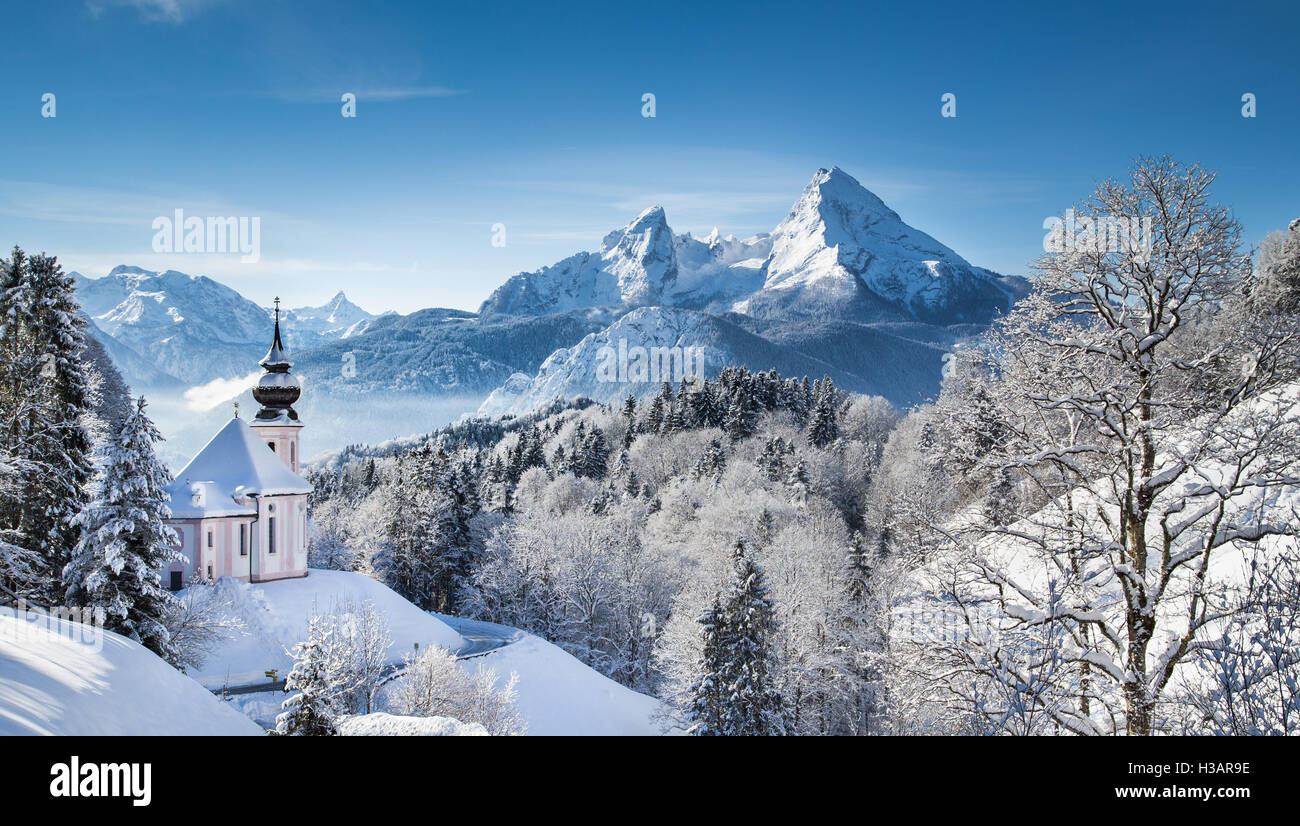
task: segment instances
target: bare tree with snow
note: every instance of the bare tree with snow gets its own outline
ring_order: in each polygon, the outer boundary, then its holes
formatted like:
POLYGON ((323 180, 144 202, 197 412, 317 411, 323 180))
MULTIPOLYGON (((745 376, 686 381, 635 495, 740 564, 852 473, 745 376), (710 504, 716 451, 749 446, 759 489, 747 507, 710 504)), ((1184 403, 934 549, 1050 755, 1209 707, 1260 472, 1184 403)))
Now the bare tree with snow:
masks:
POLYGON ((498 688, 500 681, 494 669, 478 668, 472 663, 462 669, 454 655, 442 648, 432 648, 407 661, 401 677, 394 684, 387 694, 388 705, 394 713, 406 716, 436 716, 452 718, 463 723, 479 723, 495 736, 523 735, 526 731, 526 722, 517 709, 517 675, 513 674, 498 688))
POLYGON ((953 701, 988 721, 1037 713, 1040 726, 1081 734, 1151 734, 1163 727, 1158 712, 1177 669, 1197 652, 1213 645, 1224 611, 1214 595, 1225 584, 1218 560, 1273 535, 1295 533, 1298 525, 1277 501, 1300 481, 1300 410, 1285 384, 1295 379, 1296 326, 1281 316, 1235 312, 1249 274, 1237 222, 1210 198, 1212 172, 1157 157, 1136 162, 1128 182, 1106 181, 1076 212, 1093 233, 1040 260, 1034 290, 981 344, 968 351, 932 415, 936 431, 953 435, 936 448, 950 467, 991 478, 1008 472, 1024 495, 1005 525, 994 524, 975 508, 934 527, 948 551, 925 569, 931 594, 953 609, 951 636, 924 646, 953 701), (1103 229, 1111 216, 1153 219, 1150 245, 1107 237, 1103 229))

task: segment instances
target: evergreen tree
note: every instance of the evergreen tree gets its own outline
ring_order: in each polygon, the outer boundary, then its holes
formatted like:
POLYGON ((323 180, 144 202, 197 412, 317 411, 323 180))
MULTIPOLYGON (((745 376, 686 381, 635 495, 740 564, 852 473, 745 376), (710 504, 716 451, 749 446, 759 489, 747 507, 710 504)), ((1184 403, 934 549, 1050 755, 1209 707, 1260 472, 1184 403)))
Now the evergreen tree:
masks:
POLYGON ((56 602, 64 590, 58 578, 80 536, 73 519, 86 505, 85 491, 93 472, 90 437, 85 425, 93 417, 94 407, 83 361, 85 323, 75 298, 73 280, 65 274, 55 258, 39 255, 28 258, 16 246, 10 259, 0 262, 0 417, 0 452, 20 474, 17 495, 0 499, 0 532, 12 545, 33 553, 36 568, 30 578, 9 583, 10 590, 56 602))
MULTIPOLYGON (((23 540, 17 530, 0 526, 0 586, 13 593, 26 594, 34 589, 41 560, 36 553, 16 543, 23 540)), ((18 497, 24 477, 34 471, 25 468, 20 461, 0 453, 0 513, 19 506, 20 502, 18 497)))
POLYGON ((707 379, 703 383, 698 392, 692 394, 691 398, 694 407, 693 418, 696 425, 702 427, 722 427, 725 419, 725 406, 719 403, 717 386, 707 379))
POLYGON ((283 702, 281 714, 276 718, 276 732, 282 735, 301 736, 324 736, 336 734, 333 689, 330 682, 328 660, 328 643, 331 630, 324 618, 313 616, 309 619, 308 638, 295 646, 293 667, 286 679, 285 690, 297 692, 283 702))
POLYGON ((662 428, 665 416, 664 401, 661 396, 655 396, 650 403, 644 427, 645 432, 654 433, 659 433, 662 428))
POLYGON ((662 431, 665 435, 680 432, 686 428, 683 412, 684 401, 678 401, 666 402, 666 411, 662 427, 662 431))
POLYGON ((1019 503, 1015 484, 1008 469, 1004 468, 998 470, 998 479, 990 490, 985 500, 984 511, 985 520, 991 525, 997 527, 1005 526, 1014 520, 1018 512, 1019 503))
POLYGON ((820 448, 825 448, 837 439, 839 435, 837 416, 837 393, 831 381, 828 377, 817 383, 816 398, 810 414, 807 429, 808 437, 812 444, 820 448))
POLYGON ((786 402, 796 424, 806 428, 814 402, 813 392, 808 377, 804 376, 797 382, 791 378, 789 383, 788 394, 786 402))
POLYGON ((726 457, 722 444, 719 440, 713 438, 701 455, 694 469, 694 475, 698 478, 708 478, 716 480, 720 478, 725 467, 726 457))
POLYGON ((164 522, 170 515, 165 487, 170 483, 170 476, 155 455, 154 446, 162 437, 145 413, 145 402, 142 396, 123 422, 121 431, 105 447, 101 480, 96 498, 73 520, 83 535, 63 573, 68 603, 103 611, 105 627, 136 641, 173 663, 177 655, 163 620, 175 606, 176 598, 162 587, 160 572, 171 563, 185 559, 176 549, 180 538, 164 522))
POLYGON ((872 590, 876 556, 869 550, 866 538, 861 532, 854 532, 846 554, 844 587, 845 599, 833 618, 830 631, 835 637, 837 648, 850 654, 847 660, 847 677, 852 683, 850 693, 854 703, 854 712, 851 724, 853 733, 869 733, 873 717, 881 713, 879 655, 884 646, 884 635, 873 619, 872 590))
POLYGON ((636 400, 634 394, 629 394, 625 399, 622 410, 622 417, 624 422, 625 428, 623 440, 623 448, 626 450, 632 443, 635 439, 636 431, 636 400))
POLYGON ((478 514, 482 507, 481 495, 478 483, 481 467, 471 462, 464 461, 457 464, 457 480, 461 493, 461 501, 466 521, 470 520, 478 514))
POLYGON ((743 542, 738 542, 734 554, 734 582, 726 604, 727 634, 731 663, 728 684, 728 733, 743 735, 780 735, 786 732, 784 701, 776 685, 777 665, 772 643, 777 627, 775 609, 769 597, 764 570, 746 554, 743 542))
POLYGON ((756 465, 770 481, 777 482, 784 481, 788 475, 788 469, 786 463, 786 456, 792 453, 792 449, 782 437, 776 437, 768 440, 756 460, 756 465))
POLYGON ((582 475, 586 477, 599 480, 607 476, 608 444, 602 429, 594 425, 587 433, 582 448, 582 461, 581 465, 582 475))
POLYGON ((710 609, 696 621, 702 626, 703 645, 699 665, 699 676, 690 689, 691 700, 687 715, 688 721, 692 724, 687 733, 699 736, 721 736, 727 734, 728 711, 727 706, 728 697, 725 679, 729 665, 729 650, 725 615, 720 594, 715 597, 710 609))
POLYGON ((757 420, 757 413, 753 398, 745 388, 738 386, 731 398, 730 405, 726 415, 725 428, 732 442, 737 442, 754 434, 757 420))
MULTIPOLYGON (((520 473, 534 467, 546 467, 542 438, 538 429, 534 426, 525 432, 521 438, 520 463, 520 473)), ((519 477, 515 476, 513 480, 517 481, 519 477)))
POLYGON ((370 563, 383 583, 408 600, 423 608, 430 608, 434 589, 430 534, 433 528, 431 483, 434 477, 432 453, 426 444, 416 448, 398 461, 393 480, 384 486, 386 502, 387 521, 370 563))
POLYGON ((770 511, 765 507, 760 513, 756 521, 752 536, 752 544, 759 549, 767 548, 771 544, 776 532, 775 521, 770 511))
POLYGON ((806 503, 811 483, 807 468, 803 460, 800 460, 791 468, 785 483, 790 489, 791 501, 798 504, 806 503))
POLYGON ((444 454, 440 454, 435 463, 437 470, 431 494, 432 508, 432 525, 426 550, 431 575, 429 605, 440 612, 450 612, 455 606, 456 589, 461 581, 468 576, 472 561, 469 521, 472 516, 468 493, 462 482, 464 474, 450 465, 444 454))
POLYGON ((772 640, 777 629, 775 610, 769 596, 764 572, 745 552, 744 542, 738 542, 733 553, 733 583, 726 596, 716 601, 714 607, 701 618, 705 636, 705 652, 699 664, 700 674, 693 686, 690 714, 692 733, 727 736, 765 736, 786 734, 787 728, 783 698, 776 686, 776 663, 772 640))

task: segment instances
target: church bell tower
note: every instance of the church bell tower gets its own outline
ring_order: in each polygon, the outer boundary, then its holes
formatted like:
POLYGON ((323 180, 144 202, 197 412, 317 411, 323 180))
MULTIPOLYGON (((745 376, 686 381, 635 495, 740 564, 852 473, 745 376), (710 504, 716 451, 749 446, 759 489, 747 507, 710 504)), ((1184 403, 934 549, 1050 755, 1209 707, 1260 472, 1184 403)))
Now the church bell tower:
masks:
POLYGON ((303 424, 293 406, 301 394, 301 386, 296 376, 289 374, 292 363, 282 342, 279 320, 280 312, 280 298, 275 298, 275 317, 273 342, 267 354, 260 362, 265 371, 252 391, 254 399, 262 406, 249 425, 281 459, 292 472, 298 473, 301 460, 299 434, 303 424))

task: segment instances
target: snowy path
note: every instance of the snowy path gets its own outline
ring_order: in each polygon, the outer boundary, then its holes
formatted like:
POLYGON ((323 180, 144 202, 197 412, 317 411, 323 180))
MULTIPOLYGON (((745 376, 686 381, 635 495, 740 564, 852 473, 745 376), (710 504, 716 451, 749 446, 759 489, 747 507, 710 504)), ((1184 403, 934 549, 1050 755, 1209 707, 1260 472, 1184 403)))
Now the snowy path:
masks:
MULTIPOLYGON (((452 652, 461 660, 479 657, 519 641, 528 635, 519 629, 503 625, 429 612, 433 616, 459 633, 465 642, 452 652)), ((285 678, 275 680, 265 680, 233 686, 215 687, 211 689, 214 694, 237 695, 271 692, 284 692, 285 678)), ((402 666, 399 662, 388 665, 384 675, 384 682, 400 673, 402 666)))
POLYGON ((454 652, 458 659, 467 659, 483 655, 521 640, 526 636, 525 632, 513 627, 487 622, 434 613, 433 615, 461 635, 467 643, 454 652))

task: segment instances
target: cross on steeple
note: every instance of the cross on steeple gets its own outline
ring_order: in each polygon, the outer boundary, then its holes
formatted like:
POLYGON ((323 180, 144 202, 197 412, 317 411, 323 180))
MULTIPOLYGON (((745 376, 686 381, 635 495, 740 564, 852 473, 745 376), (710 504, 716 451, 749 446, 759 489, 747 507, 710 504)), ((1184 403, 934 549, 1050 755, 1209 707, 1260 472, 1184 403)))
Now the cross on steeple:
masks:
POLYGON ((234 413, 234 417, 239 419, 239 408, 240 406, 238 400, 233 402, 234 413))
POLYGON ((280 311, 280 300, 278 296, 274 298, 275 314, 275 318, 277 322, 279 317, 280 311))

